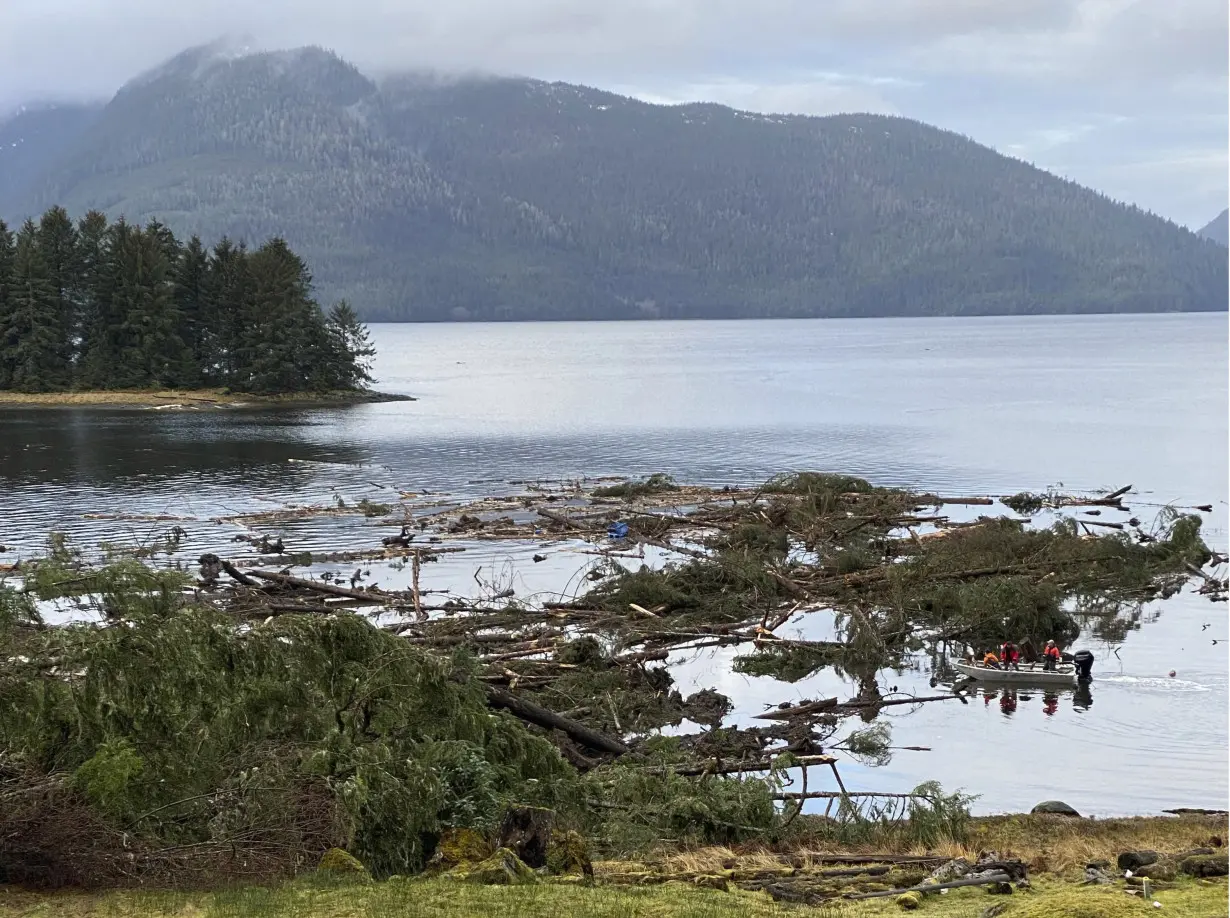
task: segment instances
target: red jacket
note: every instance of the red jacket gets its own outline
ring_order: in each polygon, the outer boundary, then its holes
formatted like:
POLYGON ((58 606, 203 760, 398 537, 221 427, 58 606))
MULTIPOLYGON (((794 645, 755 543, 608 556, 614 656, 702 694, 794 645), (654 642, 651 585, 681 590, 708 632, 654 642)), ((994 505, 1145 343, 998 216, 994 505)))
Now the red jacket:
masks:
POLYGON ((1061 658, 1061 653, 1057 646, 1053 646, 1045 649, 1044 654, 1045 656, 1053 658, 1057 660, 1061 658))

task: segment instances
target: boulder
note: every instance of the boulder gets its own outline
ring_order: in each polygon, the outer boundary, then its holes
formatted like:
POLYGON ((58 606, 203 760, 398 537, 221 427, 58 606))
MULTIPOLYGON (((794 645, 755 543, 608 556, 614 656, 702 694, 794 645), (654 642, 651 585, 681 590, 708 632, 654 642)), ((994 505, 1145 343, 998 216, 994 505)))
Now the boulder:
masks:
POLYGON ((1220 877, 1230 875, 1230 856, 1225 852, 1216 854, 1189 856, 1180 863, 1179 868, 1182 873, 1195 877, 1220 877))
POLYGON ((1104 885, 1111 884, 1114 880, 1102 869, 1094 866, 1090 866, 1085 868, 1085 875, 1082 885, 1104 885))
POLYGON ((317 869, 320 874, 341 875, 361 875, 367 873, 364 865, 354 856, 339 848, 330 848, 322 857, 317 869))
POLYGON ((477 864, 459 866, 450 871, 447 875, 459 880, 490 885, 523 885, 537 883, 539 879, 538 875, 509 849, 500 847, 487 859, 477 864))
POLYGON ((1047 815, 1055 815, 1076 818, 1080 818, 1080 814, 1073 808, 1067 804, 1061 801, 1044 801, 1035 806, 1031 811, 1031 814, 1038 815, 1042 814, 1047 815))
POLYGON ((1135 875, 1144 878, 1163 881, 1169 881, 1174 880, 1177 874, 1176 865, 1170 861, 1159 861, 1152 864, 1144 865, 1135 871, 1135 875))
POLYGON ((1119 854, 1117 860, 1117 866, 1120 871, 1129 871, 1137 872, 1140 868, 1157 863, 1159 859, 1158 853, 1150 850, 1142 850, 1140 851, 1129 851, 1119 854))

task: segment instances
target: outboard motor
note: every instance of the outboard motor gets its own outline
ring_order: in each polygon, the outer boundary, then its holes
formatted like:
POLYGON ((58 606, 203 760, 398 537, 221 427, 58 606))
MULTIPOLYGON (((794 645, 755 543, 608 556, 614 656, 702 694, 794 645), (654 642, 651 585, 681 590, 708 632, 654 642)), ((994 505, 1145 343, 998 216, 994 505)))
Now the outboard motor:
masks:
POLYGON ((1089 650, 1082 650, 1075 653, 1073 657, 1073 662, 1076 668, 1078 681, 1082 683, 1088 683, 1093 679, 1091 674, 1094 661, 1094 656, 1089 650))

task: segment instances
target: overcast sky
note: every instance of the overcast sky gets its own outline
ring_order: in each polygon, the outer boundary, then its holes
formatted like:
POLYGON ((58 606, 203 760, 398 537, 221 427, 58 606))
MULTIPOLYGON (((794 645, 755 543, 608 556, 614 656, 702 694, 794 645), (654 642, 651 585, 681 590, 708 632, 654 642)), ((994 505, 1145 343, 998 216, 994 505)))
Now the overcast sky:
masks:
POLYGON ((1210 220, 1227 204, 1227 1, 1219 0, 423 0, 0 0, 0 111, 31 100, 109 95, 128 78, 183 49, 228 34, 247 34, 266 47, 323 44, 370 71, 404 68, 476 69, 587 83, 655 101, 710 100, 757 111, 814 114, 855 111, 902 114, 950 129, 1195 228, 1210 220))

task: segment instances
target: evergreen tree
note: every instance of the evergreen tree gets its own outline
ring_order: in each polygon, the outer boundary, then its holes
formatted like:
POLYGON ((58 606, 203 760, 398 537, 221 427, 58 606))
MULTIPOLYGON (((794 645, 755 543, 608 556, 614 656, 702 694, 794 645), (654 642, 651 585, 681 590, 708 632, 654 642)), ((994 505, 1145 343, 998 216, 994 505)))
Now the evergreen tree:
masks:
POLYGON ((224 385, 233 386, 240 382, 242 373, 238 363, 250 310, 251 282, 248 262, 249 256, 243 243, 236 245, 224 236, 215 247, 210 258, 206 282, 204 307, 210 331, 212 359, 216 379, 224 385))
POLYGON ((116 253, 119 267, 117 301, 123 316, 120 327, 120 373, 123 386, 164 388, 181 384, 184 376, 185 348, 179 335, 180 317, 175 305, 171 263, 167 256, 168 250, 158 232, 133 228, 116 253))
POLYGON ((186 373, 189 385, 216 384, 219 380, 216 334, 211 327, 208 298, 209 256, 200 238, 194 235, 179 252, 174 271, 174 301, 180 317, 180 337, 186 348, 190 366, 186 373))
POLYGON ((104 214, 93 209, 79 221, 77 228, 77 265, 80 273, 76 294, 76 310, 78 341, 76 370, 78 379, 85 385, 89 385, 87 361, 97 337, 105 336, 105 323, 107 319, 102 301, 105 274, 109 266, 110 227, 104 214))
POLYGON ((339 302, 326 319, 311 293, 311 276, 304 261, 277 237, 252 252, 223 238, 211 253, 197 236, 182 246, 168 227, 154 220, 141 229, 121 219, 110 225, 102 212, 90 211, 74 226, 62 208, 52 208, 36 223, 28 219, 16 236, 0 221, 0 387, 36 391, 62 391, 75 384, 94 389, 227 385, 243 391, 282 393, 360 388, 370 381, 371 346, 367 331, 348 304, 339 302))
POLYGON ((68 388, 70 380, 64 353, 64 339, 55 288, 38 242, 38 229, 32 220, 27 220, 17 235, 12 260, 9 314, 3 345, 10 371, 9 386, 19 391, 38 392, 62 390, 68 388))
POLYGON ((324 364, 327 368, 321 389, 354 389, 363 387, 372 382, 371 363, 376 351, 371 345, 368 330, 347 301, 341 300, 331 308, 326 324, 328 337, 328 355, 324 364))
POLYGON ((11 322, 11 297, 12 271, 14 252, 14 240, 12 232, 4 221, 0 219, 0 390, 9 388, 12 375, 10 334, 9 329, 11 322))
POLYGON ((310 276, 304 263, 279 237, 267 242, 250 256, 249 265, 252 283, 251 320, 239 354, 240 368, 236 386, 255 392, 287 392, 309 390, 327 337, 319 308, 310 296, 310 276))
POLYGON ((71 366, 76 354, 79 341, 77 299, 81 273, 78 264, 78 240, 77 231, 65 208, 57 206, 44 213, 39 223, 37 241, 53 292, 53 308, 57 316, 57 333, 60 337, 60 356, 66 366, 71 366))

